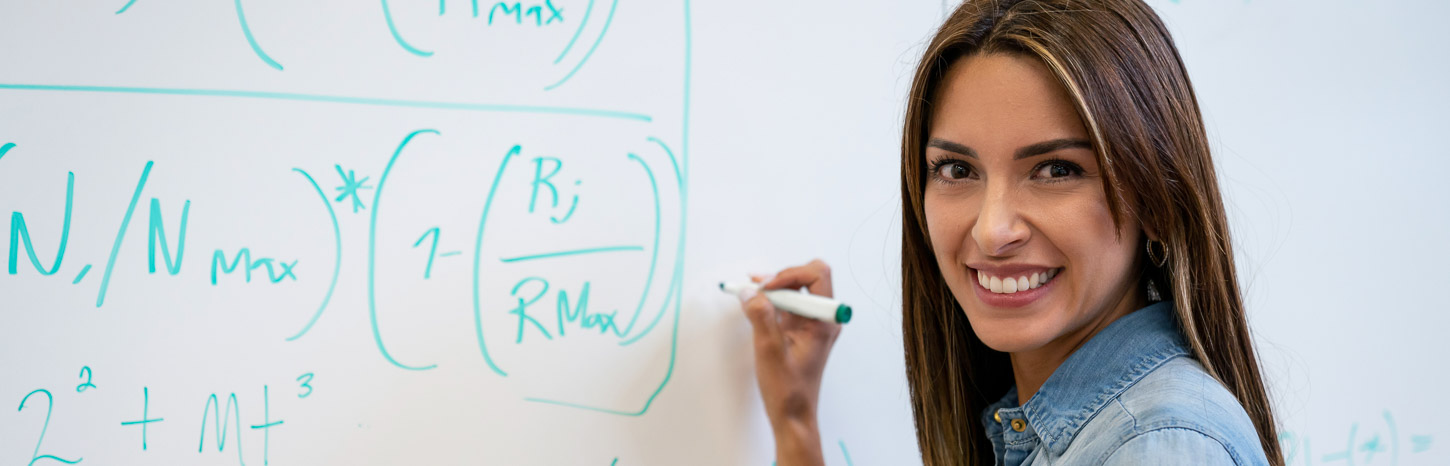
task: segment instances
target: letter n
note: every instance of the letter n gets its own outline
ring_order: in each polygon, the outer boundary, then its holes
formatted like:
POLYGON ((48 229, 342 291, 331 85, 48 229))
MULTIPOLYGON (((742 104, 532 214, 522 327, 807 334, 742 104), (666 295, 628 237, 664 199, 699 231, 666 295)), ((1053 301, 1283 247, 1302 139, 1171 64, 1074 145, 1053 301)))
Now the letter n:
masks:
POLYGON ((53 275, 59 270, 66 250, 72 213, 73 199, 74 172, 68 173, 65 209, 60 242, 55 261, 48 270, 42 265, 35 251, 29 232, 22 214, 18 211, 11 213, 10 248, 8 264, 8 273, 12 275, 17 274, 19 248, 22 242, 31 263, 42 275, 53 275))
POLYGON ((156 256, 158 241, 161 250, 167 271, 172 275, 177 275, 182 264, 190 204, 189 199, 185 202, 177 235, 176 254, 174 263, 173 261, 166 235, 159 200, 152 197, 150 205, 149 237, 148 250, 149 259, 148 264, 149 273, 156 273, 156 256))

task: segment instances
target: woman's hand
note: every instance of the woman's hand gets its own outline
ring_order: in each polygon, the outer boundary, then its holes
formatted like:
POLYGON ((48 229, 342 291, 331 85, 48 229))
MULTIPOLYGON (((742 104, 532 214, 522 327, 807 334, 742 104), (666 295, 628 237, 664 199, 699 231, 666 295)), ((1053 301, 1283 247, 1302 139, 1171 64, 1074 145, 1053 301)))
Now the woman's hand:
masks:
MULTIPOLYGON (((823 372, 831 349, 841 329, 839 324, 816 320, 777 310, 761 293, 747 293, 741 296, 744 311, 753 328, 753 334, 756 372, 760 391, 776 440, 777 462, 779 466, 814 465, 823 464, 816 412, 823 372)), ((753 282, 762 283, 762 290, 807 288, 811 294, 829 297, 833 294, 829 267, 819 259, 805 265, 784 269, 773 277, 754 277, 753 282)))

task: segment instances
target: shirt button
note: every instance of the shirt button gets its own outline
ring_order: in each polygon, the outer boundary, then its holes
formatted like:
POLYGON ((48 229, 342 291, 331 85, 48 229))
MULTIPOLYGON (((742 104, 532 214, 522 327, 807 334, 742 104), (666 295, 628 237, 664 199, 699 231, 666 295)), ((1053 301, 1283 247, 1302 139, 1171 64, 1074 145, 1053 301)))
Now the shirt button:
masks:
POLYGON ((994 418, 998 423, 1002 422, 1001 419, 1000 414, 1000 410, 998 410, 998 411, 994 413, 994 418))
POLYGON ((1020 419, 1011 419, 1011 425, 1012 429, 1017 432, 1023 432, 1026 427, 1026 422, 1020 419))

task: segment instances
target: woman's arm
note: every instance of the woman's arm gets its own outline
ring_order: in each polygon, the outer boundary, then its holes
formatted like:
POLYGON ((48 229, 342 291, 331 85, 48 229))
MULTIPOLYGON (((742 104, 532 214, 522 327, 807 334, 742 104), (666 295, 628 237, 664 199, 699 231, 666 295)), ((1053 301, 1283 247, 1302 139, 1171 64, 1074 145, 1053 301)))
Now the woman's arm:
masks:
MULTIPOLYGON (((742 296, 744 312, 752 325, 756 372, 760 391, 775 438, 778 466, 824 465, 816 411, 822 376, 832 346, 841 329, 841 325, 780 312, 761 293, 749 293, 742 296)), ((766 290, 807 288, 811 294, 829 297, 833 294, 829 267, 819 259, 805 265, 784 269, 773 277, 753 279, 766 290)))

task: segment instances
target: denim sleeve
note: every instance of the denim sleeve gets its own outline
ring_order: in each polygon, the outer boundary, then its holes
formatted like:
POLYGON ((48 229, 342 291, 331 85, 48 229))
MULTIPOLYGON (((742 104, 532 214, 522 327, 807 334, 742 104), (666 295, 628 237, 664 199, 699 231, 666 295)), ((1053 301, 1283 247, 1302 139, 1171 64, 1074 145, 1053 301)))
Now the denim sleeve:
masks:
POLYGON ((1192 429, 1172 427, 1153 430, 1136 435, 1129 439, 1110 454, 1102 464, 1109 465, 1140 465, 1145 464, 1168 465, 1236 465, 1237 463, 1223 444, 1214 438, 1192 429))

